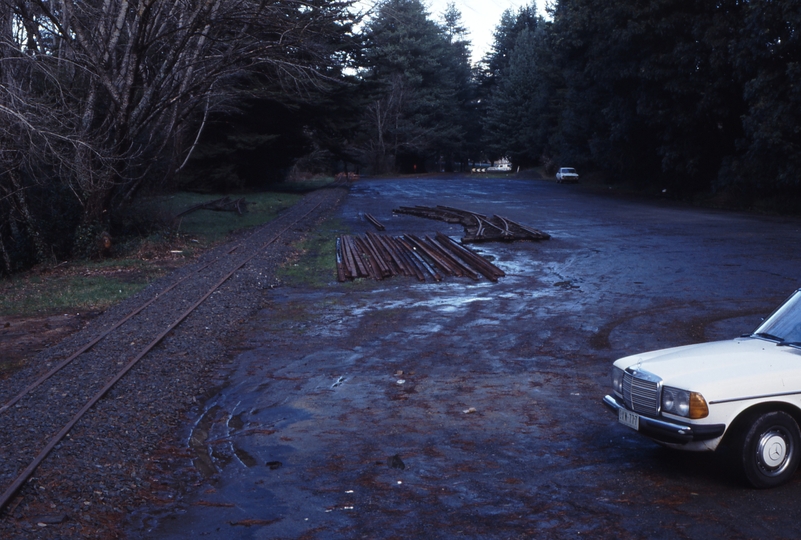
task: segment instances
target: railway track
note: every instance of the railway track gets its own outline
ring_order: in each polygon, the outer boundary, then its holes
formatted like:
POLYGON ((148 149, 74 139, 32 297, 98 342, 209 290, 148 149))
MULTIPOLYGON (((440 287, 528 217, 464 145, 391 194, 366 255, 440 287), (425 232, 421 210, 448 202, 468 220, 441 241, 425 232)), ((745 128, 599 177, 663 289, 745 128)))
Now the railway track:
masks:
MULTIPOLYGON (((309 195, 274 221, 261 227, 234 245, 229 244, 209 253, 198 262, 175 273, 157 286, 152 285, 121 310, 106 319, 93 335, 82 336, 83 342, 49 360, 38 373, 10 381, 0 394, 0 507, 0 517, 8 513, 13 500, 19 505, 21 489, 45 460, 56 460, 76 455, 68 447, 76 442, 68 437, 75 426, 93 412, 99 402, 110 400, 134 401, 133 407, 148 407, 148 396, 153 394, 152 383, 158 379, 151 372, 171 373, 171 358, 181 359, 193 353, 178 342, 161 348, 158 361, 143 362, 181 325, 203 308, 207 312, 187 330, 194 335, 196 347, 201 347, 204 322, 229 315, 235 306, 226 305, 226 288, 243 268, 248 267, 250 278, 261 276, 259 265, 272 247, 287 242, 306 224, 338 202, 337 190, 320 190, 309 195), (132 372, 138 371, 137 382, 119 389, 119 382, 132 372), (55 450, 62 452, 62 456, 53 455, 55 450)), ((103 422, 112 429, 127 429, 124 407, 120 415, 108 414, 103 422)), ((77 454, 86 453, 87 442, 83 447, 77 454)))

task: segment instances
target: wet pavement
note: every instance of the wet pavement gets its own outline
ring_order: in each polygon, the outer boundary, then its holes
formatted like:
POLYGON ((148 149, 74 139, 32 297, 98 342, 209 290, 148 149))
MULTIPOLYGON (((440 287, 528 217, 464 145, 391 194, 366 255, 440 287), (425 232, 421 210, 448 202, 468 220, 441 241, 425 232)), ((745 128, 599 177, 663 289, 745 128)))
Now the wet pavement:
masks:
POLYGON ((508 274, 497 283, 457 278, 425 283, 409 278, 339 284, 334 279, 325 287, 282 287, 270 292, 267 307, 251 322, 226 385, 205 404, 187 438, 208 480, 186 499, 179 512, 131 535, 150 538, 573 538, 581 536, 627 538, 795 538, 801 536, 801 473, 788 485, 765 492, 744 488, 714 454, 688 454, 666 450, 622 427, 602 404, 612 360, 639 351, 736 336, 751 329, 801 283, 801 221, 695 209, 654 201, 614 198, 540 180, 407 178, 357 181, 338 216, 346 234, 373 230, 360 213, 371 213, 394 235, 444 233, 460 239, 461 226, 390 213, 400 205, 446 205, 510 218, 553 235, 551 241, 483 244, 474 247, 508 274))

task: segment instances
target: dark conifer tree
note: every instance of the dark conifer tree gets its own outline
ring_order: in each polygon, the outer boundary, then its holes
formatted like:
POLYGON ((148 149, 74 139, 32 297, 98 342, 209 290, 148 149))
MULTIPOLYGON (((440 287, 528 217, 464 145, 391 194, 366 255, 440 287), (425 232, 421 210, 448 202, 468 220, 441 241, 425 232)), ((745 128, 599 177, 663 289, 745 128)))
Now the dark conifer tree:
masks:
POLYGON ((387 0, 379 5, 376 15, 369 24, 365 35, 363 76, 369 96, 369 103, 364 112, 364 135, 362 141, 363 160, 376 172, 398 171, 407 172, 420 172, 428 168, 442 167, 464 142, 464 131, 460 118, 466 96, 464 92, 467 55, 466 42, 459 38, 459 25, 455 10, 449 10, 450 25, 440 26, 431 19, 423 4, 418 0, 387 0))

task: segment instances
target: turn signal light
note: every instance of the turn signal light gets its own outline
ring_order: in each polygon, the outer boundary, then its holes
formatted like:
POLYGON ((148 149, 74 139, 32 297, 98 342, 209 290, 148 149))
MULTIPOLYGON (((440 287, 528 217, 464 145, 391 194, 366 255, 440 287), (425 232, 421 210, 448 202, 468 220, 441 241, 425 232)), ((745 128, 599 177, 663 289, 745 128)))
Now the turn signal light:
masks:
POLYGON ((705 400, 701 394, 694 392, 690 392, 690 400, 689 413, 688 417, 691 419, 699 419, 707 417, 709 414, 709 409, 705 400))

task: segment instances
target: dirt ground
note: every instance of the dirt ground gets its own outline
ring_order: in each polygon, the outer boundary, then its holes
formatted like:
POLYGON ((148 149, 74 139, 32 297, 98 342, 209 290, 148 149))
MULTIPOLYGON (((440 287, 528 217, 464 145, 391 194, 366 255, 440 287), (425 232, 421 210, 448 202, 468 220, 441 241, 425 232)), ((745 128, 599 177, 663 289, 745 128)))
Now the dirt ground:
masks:
POLYGON ((190 420, 182 436, 207 480, 185 493, 177 507, 144 509, 131 515, 129 534, 134 538, 564 538, 581 536, 629 538, 715 538, 798 537, 801 514, 793 502, 801 493, 801 478, 775 490, 756 491, 743 487, 713 455, 669 452, 621 426, 602 404, 612 360, 625 354, 699 341, 730 338, 747 331, 801 283, 801 225, 798 221, 748 216, 587 194, 578 187, 525 179, 417 179, 358 181, 338 216, 345 233, 371 230, 361 214, 368 212, 387 225, 387 234, 432 234, 438 230, 459 239, 461 227, 392 213, 399 205, 447 205, 507 217, 552 234, 549 241, 479 245, 476 249, 508 273, 498 284, 460 279, 421 283, 409 278, 307 287, 286 285, 270 292, 264 310, 244 327, 233 367, 190 420))
MULTIPOLYGON (((67 336, 83 328, 102 313, 101 309, 64 308, 47 314, 19 316, 0 314, 0 350, 2 354, 0 361, 0 381, 26 362, 30 361, 41 351, 58 343, 67 336)), ((40 269, 29 273, 27 285, 14 290, 13 294, 26 294, 27 289, 32 289, 30 294, 43 294, 41 290, 36 290, 36 282, 51 280, 66 280, 78 273, 90 277, 102 274, 121 283, 147 283, 149 279, 166 274, 180 267, 187 260, 180 260, 175 257, 152 258, 146 274, 143 270, 110 267, 95 269, 85 269, 79 265, 65 265, 50 269, 40 269)), ((3 294, 11 294, 11 291, 0 291, 3 294)))
MULTIPOLYGON (((669 452, 619 425, 602 404, 612 360, 639 351, 736 336, 749 331, 801 282, 801 221, 686 208, 657 202, 589 194, 579 186, 558 185, 539 179, 422 178, 358 181, 334 219, 346 234, 373 230, 363 216, 366 211, 385 223, 389 235, 445 233, 458 240, 462 227, 391 213, 396 206, 444 205, 504 216, 552 234, 551 241, 482 244, 473 247, 508 274, 497 283, 457 278, 421 283, 411 277, 340 284, 333 278, 319 285, 284 284, 265 292, 264 309, 244 326, 229 350, 234 362, 192 412, 178 435, 180 454, 192 457, 170 474, 180 477, 191 467, 204 479, 175 494, 177 503, 130 509, 127 534, 131 538, 571 538, 582 536, 628 538, 793 538, 801 535, 801 514, 794 502, 801 494, 801 476, 786 486, 762 492, 745 488, 714 455, 669 452)), ((91 318, 92 314, 29 322, 10 320, 0 323, 2 349, 43 346, 91 318)))
POLYGON ((0 370, 0 381, 8 373, 46 348, 59 342, 65 337, 81 329, 97 316, 98 312, 93 311, 86 313, 70 313, 39 317, 22 317, 0 316, 0 348, 3 352, 2 366, 0 370))

